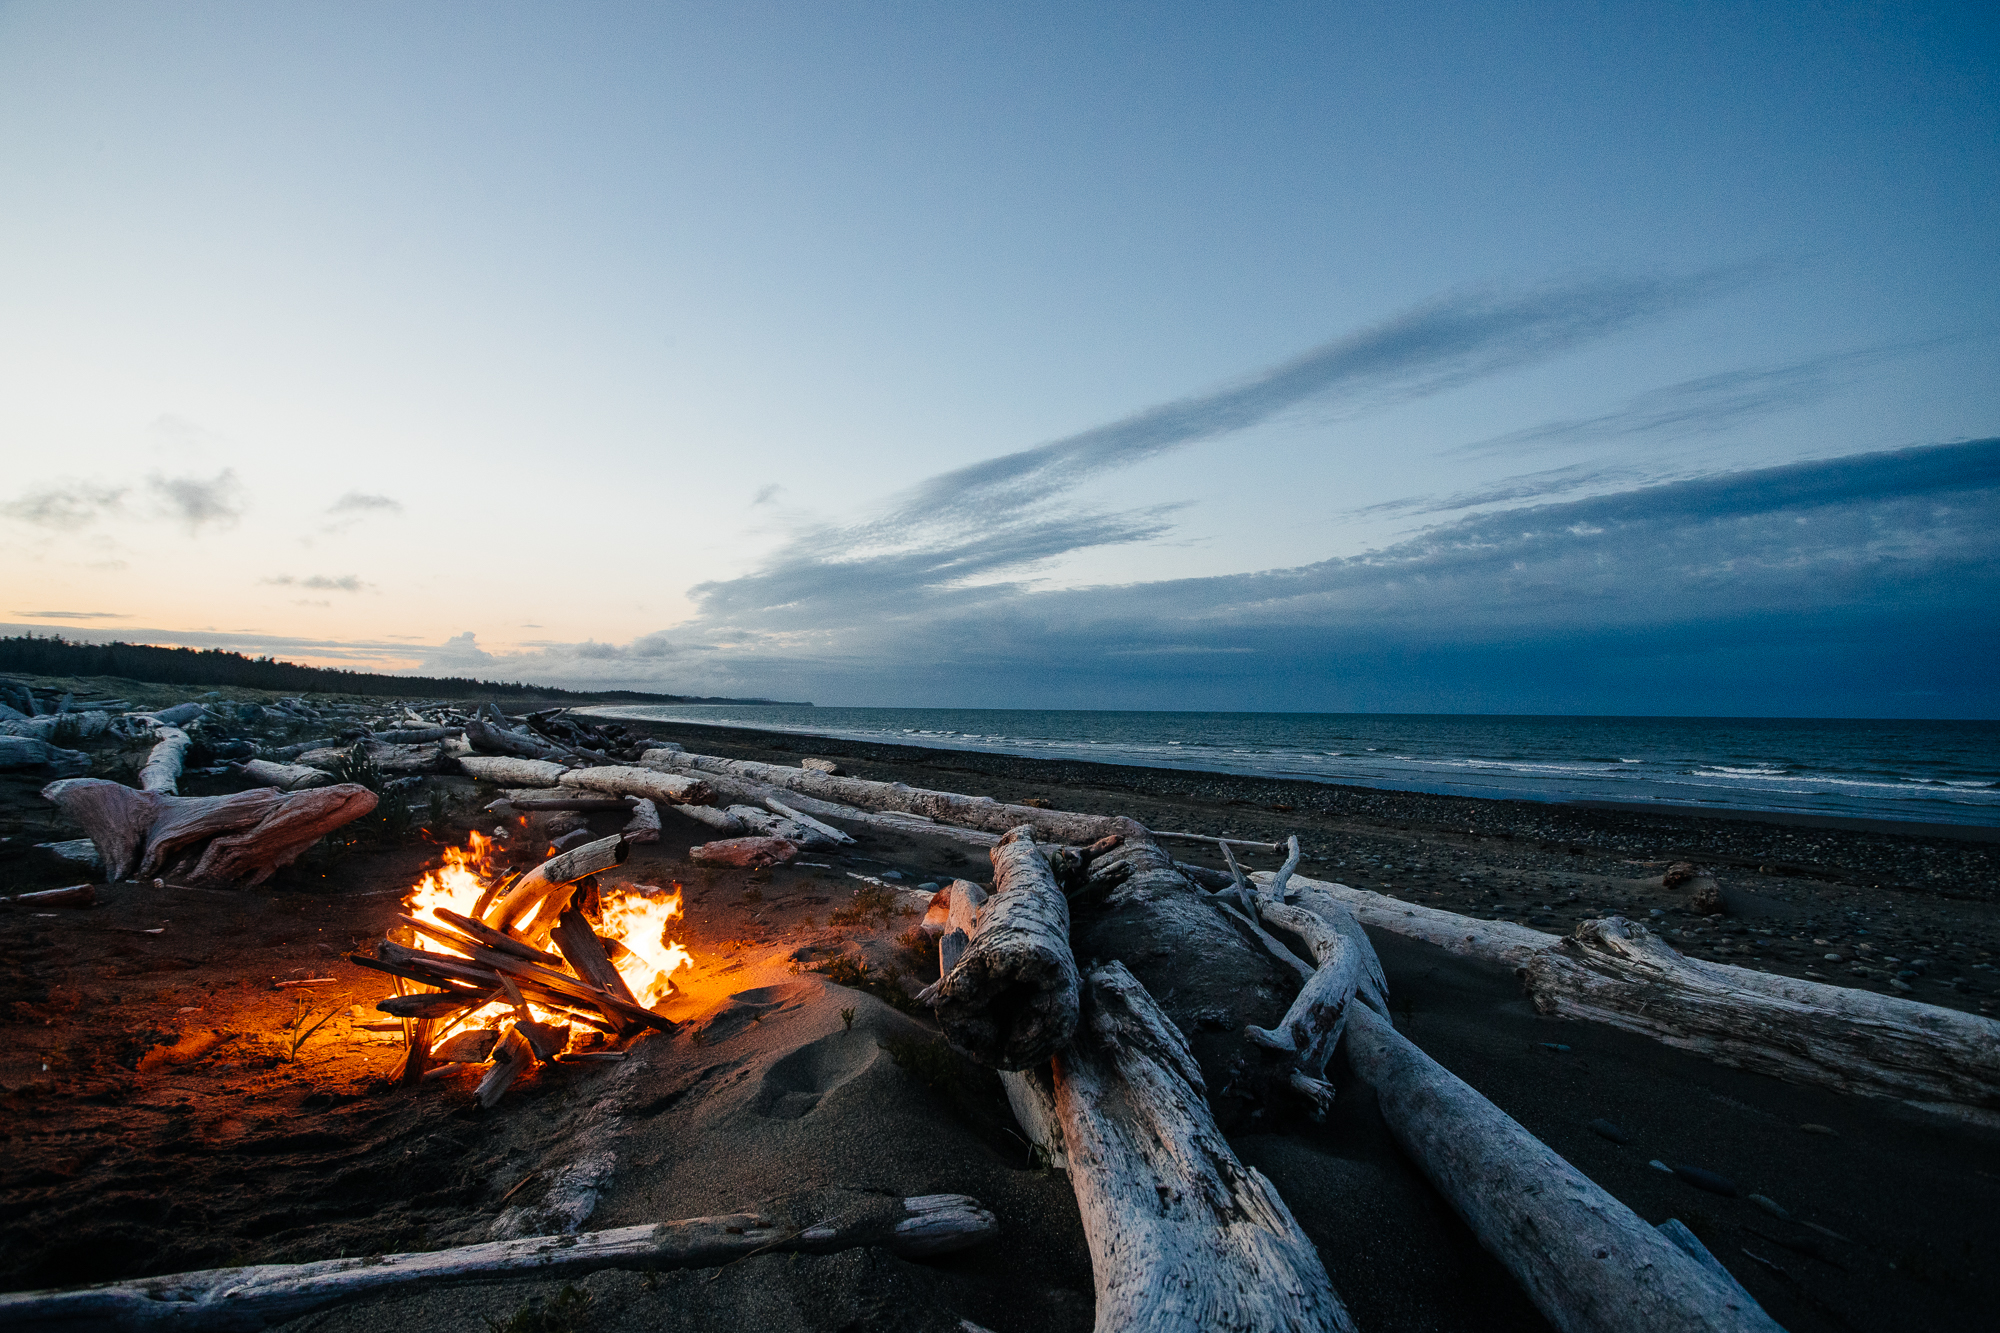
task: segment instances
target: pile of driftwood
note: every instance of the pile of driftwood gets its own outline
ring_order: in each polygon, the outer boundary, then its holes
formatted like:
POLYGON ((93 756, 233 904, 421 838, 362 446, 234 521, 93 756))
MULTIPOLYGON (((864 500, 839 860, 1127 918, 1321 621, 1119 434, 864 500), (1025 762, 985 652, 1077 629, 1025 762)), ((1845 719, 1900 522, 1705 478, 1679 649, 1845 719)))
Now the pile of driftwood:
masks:
POLYGON ((404 1022, 409 1051, 400 1077, 406 1085, 422 1079, 432 1064, 489 1064, 475 1094, 482 1107, 493 1107, 522 1072, 535 1063, 620 1058, 614 1051, 568 1052, 575 1026, 613 1038, 629 1037, 647 1028, 670 1032, 677 1025, 642 1005, 618 971, 613 958, 626 952, 622 945, 595 932, 587 908, 596 874, 625 861, 630 847, 625 839, 614 835, 554 856, 523 874, 493 881, 468 916, 438 907, 426 915, 398 917, 413 943, 383 939, 374 956, 350 955, 355 964, 433 989, 388 997, 376 1008, 404 1022), (508 1010, 507 1024, 470 1027, 468 1021, 496 1004, 508 1010), (560 1023, 537 1020, 530 1005, 560 1014, 560 1023), (446 953, 422 947, 418 940, 444 946, 446 953))

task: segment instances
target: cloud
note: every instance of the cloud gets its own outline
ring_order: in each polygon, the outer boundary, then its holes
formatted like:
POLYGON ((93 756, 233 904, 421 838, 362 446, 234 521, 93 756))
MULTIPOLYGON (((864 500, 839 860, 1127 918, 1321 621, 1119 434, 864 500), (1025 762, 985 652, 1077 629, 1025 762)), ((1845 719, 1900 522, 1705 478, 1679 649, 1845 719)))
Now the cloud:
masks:
MULTIPOLYGON (((700 622, 625 645, 573 644, 504 657, 494 665, 513 678, 701 693, 1050 706, 1141 706, 1427 707, 1442 704, 1575 712, 1583 695, 1563 696, 1562 680, 1670 661, 1697 677, 1658 679, 1706 708, 1699 671, 1723 669, 1770 709, 1796 711, 1807 696, 1876 676, 1904 691, 1942 674, 1973 710, 1998 702, 1991 607, 2000 603, 2000 439, 1838 458, 1625 490, 1611 495, 1470 516, 1362 556, 1243 574, 1042 592, 1010 582, 952 588, 935 596, 873 599, 811 584, 710 590, 700 622), (1459 685, 1434 691, 1417 662, 1457 663, 1459 685)), ((1865 696, 1888 708, 1887 689, 1865 696)))
POLYGON ((385 495, 350 491, 339 498, 327 509, 327 513, 337 515, 363 515, 379 513, 402 514, 404 507, 400 502, 385 495))
POLYGON ((1846 378, 1871 367, 1956 340, 1948 338, 1830 355, 1775 367, 1740 369, 1693 378, 1637 395, 1612 411, 1590 417, 1555 420, 1446 450, 1446 456, 1481 456, 1537 450, 1576 443, 1635 439, 1670 439, 1717 433, 1759 418, 1822 401, 1844 386, 1846 378))
POLYGON ((85 527, 101 518, 119 511, 128 488, 103 486, 86 482, 74 482, 30 492, 0 505, 0 515, 43 527, 57 529, 75 529, 85 527))
POLYGON ((210 477, 185 476, 173 477, 155 474, 148 478, 148 486, 167 515, 185 524, 192 534, 209 525, 228 527, 238 521, 247 507, 233 469, 225 469, 210 477))
POLYGON ((768 504, 775 500, 785 489, 781 484, 771 483, 763 486, 757 491, 751 503, 753 507, 768 504))
MULTIPOLYGON (((358 593, 371 586, 360 580, 358 576, 350 574, 335 577, 320 575, 298 578, 288 575, 278 576, 261 580, 267 585, 292 586, 319 591, 337 591, 351 593, 358 593)), ((322 602, 314 605, 327 605, 322 602)))
POLYGON ((31 619, 82 620, 101 620, 127 619, 131 617, 124 613, 110 613, 93 611, 49 610, 47 611, 15 611, 14 614, 31 619))

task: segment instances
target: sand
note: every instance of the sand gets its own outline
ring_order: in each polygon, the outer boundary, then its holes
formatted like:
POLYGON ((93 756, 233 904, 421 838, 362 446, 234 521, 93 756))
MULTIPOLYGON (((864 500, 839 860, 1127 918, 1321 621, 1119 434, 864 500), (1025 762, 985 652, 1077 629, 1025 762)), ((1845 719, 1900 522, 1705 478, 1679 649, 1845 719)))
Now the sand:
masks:
MULTIPOLYGON (((834 1186, 976 1195, 1001 1217, 999 1241, 921 1265, 870 1250, 823 1257, 761 1256, 713 1273, 602 1273, 574 1284, 592 1299, 580 1329, 955 1329, 963 1319, 1002 1333, 1090 1328, 1090 1269, 1067 1180, 1030 1160, 992 1077, 951 1056, 927 1021, 883 1001, 926 966, 899 906, 854 920, 855 890, 893 871, 908 885, 989 874, 977 853, 942 841, 888 834, 772 872, 698 871, 684 854, 705 832, 669 814, 666 839, 620 869, 636 882, 683 883, 697 968, 671 1006, 681 1031, 642 1039, 623 1065, 564 1068, 533 1076, 490 1113, 469 1107, 470 1072, 398 1092, 385 1079, 401 1052, 339 1022, 306 1046, 297 1065, 268 1054, 293 1002, 270 984, 298 969, 337 978, 323 1002, 365 1002, 384 988, 330 952, 378 933, 434 846, 418 841, 365 849, 329 871, 198 904, 113 885, 100 908, 51 919, 0 913, 0 976, 9 987, 0 1089, 9 1152, 0 1191, 0 1280, 15 1288, 193 1267, 455 1244, 577 1221, 589 1229, 738 1209, 773 1196, 834 1186), (138 1069, 144 1051, 205 1029, 237 1034, 204 1059, 138 1069), (855 980, 864 961, 873 993, 837 984, 819 968, 855 980)), ((1399 1028, 1650 1221, 1681 1217, 1789 1329, 1974 1327, 2000 1296, 1995 1216, 2000 1134, 1884 1101, 1841 1097, 1732 1071, 1610 1029, 1538 1018, 1506 972, 1378 934, 1399 1028), (1791 1223, 1652 1169, 1650 1159, 1704 1167, 1784 1205, 1791 1223), (1621 1148, 1586 1127, 1614 1120, 1633 1140, 1621 1148)), ((1316 875, 1556 930, 1605 911, 1669 913, 1664 929, 1695 929, 1658 877, 1665 862, 1690 858, 1716 868, 1737 926, 1675 939, 1688 953, 1878 987, 1920 956, 1919 998, 1976 1010, 1994 989, 1978 964, 1997 942, 1989 844, 1972 838, 1478 801, 660 726, 655 731, 707 752, 779 760, 826 753, 862 776, 1139 817, 1154 825, 1266 838, 1299 831, 1316 875)), ((1326 1124, 1226 1112, 1236 1152, 1271 1177, 1320 1249, 1359 1326, 1369 1330, 1540 1328, 1546 1325, 1389 1140, 1368 1093, 1336 1068, 1340 1096, 1326 1124)), ((302 1317, 293 1328, 374 1330, 388 1321, 474 1333, 557 1300, 564 1284, 524 1280, 392 1296, 302 1317)), ((34 807, 26 781, 9 778, 0 809, 16 842, 60 835, 23 822, 34 807)), ((73 881, 36 853, 7 860, 19 889, 73 881)), ((453 842, 475 821, 464 811, 431 835, 453 842)))

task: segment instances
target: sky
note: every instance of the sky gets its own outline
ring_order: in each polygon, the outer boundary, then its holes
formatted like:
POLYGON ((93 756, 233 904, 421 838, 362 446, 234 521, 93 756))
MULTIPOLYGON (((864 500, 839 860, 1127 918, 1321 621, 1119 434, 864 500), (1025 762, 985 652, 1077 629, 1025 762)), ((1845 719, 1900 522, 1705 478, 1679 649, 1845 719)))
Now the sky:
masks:
POLYGON ((857 705, 1995 717, 2000 701, 2000 20, 1991 6, 1820 4, 616 4, 114 4, 0 3, 0 632, 211 646, 363 669, 857 705))

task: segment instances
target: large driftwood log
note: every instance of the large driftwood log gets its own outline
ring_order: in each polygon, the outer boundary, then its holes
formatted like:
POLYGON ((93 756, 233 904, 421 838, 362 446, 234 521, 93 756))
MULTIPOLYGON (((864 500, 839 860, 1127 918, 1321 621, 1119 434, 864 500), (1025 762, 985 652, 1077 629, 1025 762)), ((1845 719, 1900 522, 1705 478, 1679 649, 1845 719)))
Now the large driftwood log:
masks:
POLYGON ((713 797, 712 789, 700 779, 665 773, 641 766, 610 766, 575 769, 562 773, 558 781, 562 786, 622 795, 640 796, 663 802, 682 804, 707 804, 713 797))
POLYGON ((142 790, 170 796, 176 794, 186 752, 192 742, 190 737, 178 727, 167 725, 159 728, 156 734, 159 738, 139 772, 139 785, 142 790))
MULTIPOLYGON (((702 779, 714 789, 716 799, 736 804, 767 804, 774 796, 796 811, 827 820, 903 834, 937 837, 987 851, 997 842, 1000 834, 939 822, 923 815, 904 811, 868 810, 725 773, 702 771, 702 779)), ((686 767, 667 762, 682 756, 680 750, 649 749, 640 764, 667 772, 686 767)), ((680 807, 683 813, 693 814, 693 807, 680 807)))
POLYGON ((1566 1333, 1712 1333, 1782 1333, 1778 1326, 1734 1284, 1713 1274, 1481 1096, 1427 1056, 1366 1006, 1353 1006, 1345 1048, 1356 1075, 1375 1087, 1390 1132, 1554 1326, 1566 1333))
POLYGON ((1638 924, 1615 917, 1582 923, 1573 934, 1531 958, 1525 965, 1527 988, 1538 1010, 1551 1016, 1607 1023, 1730 1066, 1849 1092, 2000 1110, 2000 1021, 1897 997, 1783 977, 1687 958, 1638 924))
POLYGON ((809 824, 785 817, 756 806, 731 805, 722 812, 741 828, 753 835, 786 840, 802 848, 835 846, 842 841, 853 841, 844 835, 829 836, 821 831, 824 827, 815 821, 809 824))
POLYGON ((154 874, 176 865, 176 879, 199 886, 238 882, 260 883, 326 833, 374 810, 378 798, 361 786, 346 784, 290 794, 262 787, 226 796, 187 798, 141 791, 102 779, 66 779, 44 787, 42 795, 81 825, 97 847, 107 881, 154 874))
POLYGON ((0 1323, 17 1330, 257 1330, 324 1306, 384 1291, 401 1291, 472 1279, 569 1277, 611 1267, 647 1269, 716 1267, 759 1253, 795 1251, 820 1254, 876 1244, 909 1259, 961 1250, 997 1234, 997 1219, 975 1199, 961 1195, 896 1197, 841 1189, 775 1200, 753 1211, 570 1235, 538 1236, 435 1251, 366 1256, 293 1265, 265 1265, 169 1275, 70 1290, 0 1293, 0 1323))
POLYGON ((1267 1178, 1238 1161, 1212 1118, 1200 1069, 1180 1033, 1121 963, 1093 968, 1084 985, 1083 1015, 1073 1043, 1054 1060, 1054 1100, 1092 1261, 1097 1300, 1095 1333, 1205 1333, 1209 1330, 1349 1330, 1353 1326, 1314 1247, 1267 1178))
POLYGON ((724 810, 709 806, 675 804, 667 807, 675 812, 701 823, 707 827, 725 835, 734 836, 746 832, 745 825, 724 810))
POLYGON ((309 766, 274 762, 260 759, 252 759, 233 766, 238 774, 255 785, 286 791, 329 785, 334 779, 324 770, 309 766))
POLYGON ((730 775, 871 811, 899 811, 923 816, 941 823, 983 830, 999 835, 1026 824, 1059 840, 1082 846, 1119 830, 1116 819, 1006 804, 983 798, 831 775, 821 771, 675 752, 649 751, 646 758, 676 769, 730 775))
POLYGON ((620 834, 627 844, 646 844, 657 843, 662 835, 661 816, 656 802, 649 798, 630 797, 632 816, 620 834))
POLYGON ((992 851, 994 890, 979 909, 964 952, 941 982, 936 1007, 938 1020, 951 1044, 978 1062, 1000 1070, 1022 1070, 1043 1062, 1068 1043, 1077 1023, 1079 977, 1070 946, 1068 904, 1028 826, 1006 835, 992 851))
POLYGON ((39 738, 7 735, 0 737, 0 769, 52 767, 59 772, 83 773, 88 771, 91 762, 86 753, 56 747, 39 738))
POLYGON ((532 760, 566 760, 568 756, 542 738, 495 725, 476 718, 466 724, 465 739, 477 750, 486 754, 508 756, 532 760))
POLYGON ((547 760, 500 756, 462 755, 455 761, 466 775, 477 780, 493 782, 505 786, 523 788, 554 788, 567 767, 563 764, 547 760))
POLYGON ((2000 1109, 2000 1021, 1921 1002, 1686 958, 1643 927, 1616 917, 1584 923, 1568 939, 1509 923, 1466 917, 1296 875, 1290 883, 1304 904, 1316 893, 1351 909, 1362 925, 1431 942, 1456 953, 1516 968, 1538 1010, 1549 1015, 1611 1024, 1727 1065, 1857 1094, 2000 1109))

